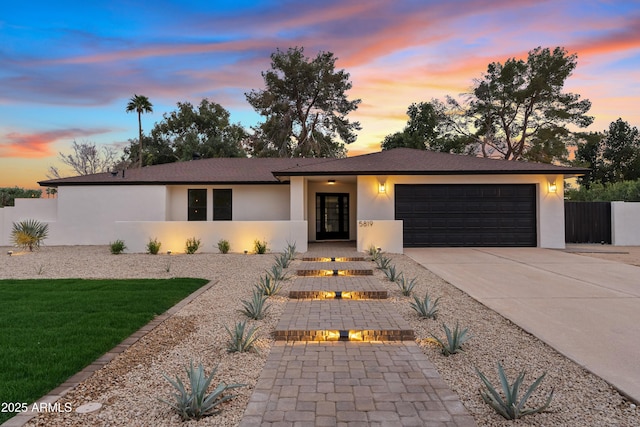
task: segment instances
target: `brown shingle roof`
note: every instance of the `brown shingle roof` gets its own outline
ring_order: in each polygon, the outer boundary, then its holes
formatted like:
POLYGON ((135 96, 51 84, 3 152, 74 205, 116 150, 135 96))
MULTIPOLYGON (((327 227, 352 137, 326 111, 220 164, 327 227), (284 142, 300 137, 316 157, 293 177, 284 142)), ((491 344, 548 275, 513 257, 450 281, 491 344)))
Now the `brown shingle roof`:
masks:
POLYGON ((471 174, 547 174, 551 173, 571 175, 581 175, 587 173, 590 169, 561 166, 532 162, 510 161, 444 153, 406 148, 397 148, 390 150, 342 159, 333 159, 320 163, 311 163, 273 172, 277 176, 326 175, 444 175, 471 174))
POLYGON ((471 174, 550 174, 581 175, 587 173, 588 169, 529 162, 520 162, 491 159, 404 148, 396 149, 342 159, 286 158, 214 158, 150 166, 139 169, 127 169, 123 174, 120 170, 116 175, 104 173, 42 181, 38 183, 42 186, 53 187, 67 185, 126 185, 203 184, 270 184, 282 182, 276 177, 315 175, 442 175, 471 174))

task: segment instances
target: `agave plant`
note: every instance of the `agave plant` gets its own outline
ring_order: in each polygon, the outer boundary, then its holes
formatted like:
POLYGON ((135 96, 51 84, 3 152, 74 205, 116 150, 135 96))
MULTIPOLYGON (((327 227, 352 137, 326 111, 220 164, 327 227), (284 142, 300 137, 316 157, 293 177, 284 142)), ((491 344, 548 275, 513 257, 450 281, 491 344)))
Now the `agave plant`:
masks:
POLYGON ((287 269, 291 261, 288 254, 284 253, 275 256, 275 266, 279 267, 281 269, 287 269))
POLYGON ((378 269, 382 270, 386 270, 391 264, 391 259, 386 257, 382 255, 380 255, 375 261, 376 264, 378 269))
POLYGON ((414 295, 414 302, 410 302, 410 306, 417 312, 420 318, 424 318, 428 319, 431 318, 435 319, 439 310, 438 306, 440 298, 440 296, 433 301, 427 291, 423 300, 414 295))
POLYGON ((498 370, 502 391, 502 396, 483 373, 476 367, 475 369, 483 383, 485 388, 480 390, 481 398, 488 404, 500 415, 509 420, 518 419, 526 415, 544 411, 550 405, 554 392, 552 388, 544 404, 536 408, 525 409, 524 407, 528 399, 538 387, 546 375, 546 372, 536 379, 534 383, 530 386, 522 397, 518 396, 520 387, 524 381, 525 373, 523 370, 511 385, 508 379, 501 364, 498 362, 498 370))
POLYGON ((246 325, 246 321, 236 323, 234 331, 232 331, 225 326, 230 338, 227 345, 227 351, 231 353, 236 352, 258 351, 255 348, 255 343, 258 338, 257 332, 258 328, 256 327, 249 328, 245 334, 246 325))
POLYGON ((471 337, 468 333, 468 328, 461 330, 459 329, 458 322, 456 322, 456 327, 452 332, 447 325, 443 323, 443 328, 445 332, 447 341, 446 343, 441 340, 437 337, 433 336, 434 339, 441 345, 442 349, 442 354, 446 356, 457 353, 464 350, 461 347, 464 342, 468 341, 471 337))
POLYGON ((417 279, 415 278, 409 280, 404 277, 401 273, 400 277, 394 282, 397 284, 401 291, 402 295, 406 296, 410 296, 413 290, 417 283, 416 282, 417 279))
POLYGON ((225 383, 218 384, 212 393, 207 394, 207 391, 217 371, 217 367, 215 367, 209 376, 205 376, 204 368, 202 364, 195 368, 192 360, 189 367, 185 369, 190 387, 188 391, 181 379, 177 375, 174 381, 165 374, 163 375, 177 391, 173 396, 175 400, 171 401, 160 399, 159 400, 167 404, 177 411, 183 421, 193 419, 197 420, 205 416, 215 414, 221 411, 219 407, 220 404, 233 398, 232 394, 223 394, 228 390, 244 386, 244 384, 234 384, 228 385, 225 383))
POLYGON ((280 265, 276 264, 271 267, 271 270, 267 272, 272 278, 273 280, 278 281, 282 281, 287 280, 290 278, 280 265))
POLYGON ((265 317, 266 312, 270 306, 265 303, 268 297, 261 292, 257 289, 255 289, 252 295, 252 299, 248 301, 244 300, 240 301, 243 305, 243 310, 239 310, 248 317, 255 320, 259 320, 265 317))
POLYGON ((290 261, 294 261, 296 254, 296 245, 295 241, 294 243, 287 242, 287 245, 284 251, 284 253, 290 261))
POLYGON ((256 286, 257 290, 263 295, 268 296, 272 296, 278 293, 282 286, 282 282, 275 280, 271 275, 267 274, 265 276, 261 277, 259 282, 256 286))
POLYGON ((34 248, 38 249, 43 241, 48 237, 48 224, 45 224, 33 219, 28 219, 17 223, 13 223, 13 227, 11 235, 13 244, 24 249, 28 249, 32 252, 34 248))
POLYGON ((384 269, 383 271, 388 280, 392 282, 396 282, 398 280, 402 277, 402 273, 398 273, 396 269, 395 265, 391 265, 384 269))

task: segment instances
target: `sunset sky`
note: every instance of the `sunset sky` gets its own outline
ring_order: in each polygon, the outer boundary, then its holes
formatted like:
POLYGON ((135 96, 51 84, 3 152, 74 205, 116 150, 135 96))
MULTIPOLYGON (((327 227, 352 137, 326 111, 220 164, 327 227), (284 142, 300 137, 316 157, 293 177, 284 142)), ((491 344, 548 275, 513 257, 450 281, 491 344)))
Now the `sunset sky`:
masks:
POLYGON ((205 97, 230 111, 232 121, 248 128, 262 120, 245 101, 244 92, 263 88, 261 72, 269 68, 271 52, 302 45, 307 56, 314 57, 318 51, 332 51, 338 59, 335 67, 349 72, 353 85, 348 98, 361 98, 360 108, 348 118, 362 122, 357 142, 348 146, 350 155, 379 151, 382 138, 405 127, 408 104, 466 92, 491 62, 524 57, 532 48, 561 46, 578 55, 578 66, 564 88, 590 100, 595 121, 587 130, 602 131, 619 117, 640 128, 640 1, 541 0, 379 0, 271 1, 265 0, 203 1, 197 0, 153 1, 38 1, 3 3, 0 15, 0 186, 35 188, 52 164, 65 170, 57 160, 59 152, 68 152, 73 141, 124 146, 129 138, 137 138, 137 116, 124 111, 129 98, 135 94, 146 95, 154 105, 154 113, 143 115, 143 131, 148 132, 164 113, 175 110, 177 102, 199 103, 205 97))

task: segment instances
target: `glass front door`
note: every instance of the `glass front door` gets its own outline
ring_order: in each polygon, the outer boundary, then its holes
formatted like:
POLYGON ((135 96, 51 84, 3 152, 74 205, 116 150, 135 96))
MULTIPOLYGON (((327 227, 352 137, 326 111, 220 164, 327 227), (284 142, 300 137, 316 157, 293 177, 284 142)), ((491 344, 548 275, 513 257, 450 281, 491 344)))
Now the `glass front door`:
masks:
POLYGON ((317 193, 316 198, 316 240, 345 239, 349 238, 349 193, 317 193))

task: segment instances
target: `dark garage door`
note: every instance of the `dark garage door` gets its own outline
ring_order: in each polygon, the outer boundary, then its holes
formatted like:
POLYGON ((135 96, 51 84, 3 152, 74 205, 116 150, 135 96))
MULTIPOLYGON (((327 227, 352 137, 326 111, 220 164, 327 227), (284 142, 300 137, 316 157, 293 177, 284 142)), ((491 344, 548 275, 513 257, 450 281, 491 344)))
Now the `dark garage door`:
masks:
POLYGON ((536 225, 536 188, 534 184, 468 185, 449 184, 445 185, 422 184, 418 185, 395 185, 395 220, 403 220, 404 247, 491 246, 537 246, 536 225))

